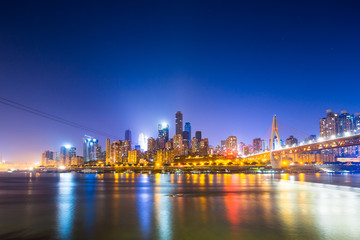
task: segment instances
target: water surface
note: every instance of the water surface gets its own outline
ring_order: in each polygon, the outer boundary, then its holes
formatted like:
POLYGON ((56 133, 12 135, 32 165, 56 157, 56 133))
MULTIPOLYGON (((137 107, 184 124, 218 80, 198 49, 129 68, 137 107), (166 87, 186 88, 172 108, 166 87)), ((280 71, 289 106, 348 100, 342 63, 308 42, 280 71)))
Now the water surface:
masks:
POLYGON ((226 174, 196 174, 190 175, 159 174, 155 175, 133 174, 87 174, 65 173, 58 174, 0 173, 0 239, 167 239, 322 239, 360 239, 360 175, 296 174, 266 175, 226 174), (183 194, 178 197, 167 196, 170 194, 183 194))

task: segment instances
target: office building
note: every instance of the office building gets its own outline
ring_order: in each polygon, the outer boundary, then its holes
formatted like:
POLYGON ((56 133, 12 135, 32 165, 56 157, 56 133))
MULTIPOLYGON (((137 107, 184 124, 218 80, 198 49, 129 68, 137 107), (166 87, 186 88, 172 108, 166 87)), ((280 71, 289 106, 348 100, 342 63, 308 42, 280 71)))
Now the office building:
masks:
POLYGON ((175 123, 176 131, 176 135, 181 135, 183 131, 183 115, 179 110, 175 115, 175 123))
POLYGON ((156 155, 157 151, 157 143, 155 139, 151 137, 149 138, 148 139, 147 151, 150 157, 154 157, 152 156, 156 155))
POLYGON ((131 143, 132 139, 132 134, 130 129, 126 130, 125 131, 125 140, 130 141, 131 143))
POLYGON ((184 154, 183 149, 183 139, 181 134, 177 135, 176 134, 173 138, 173 144, 174 152, 175 156, 182 156, 184 154))
POLYGON ((235 136, 229 136, 226 140, 226 151, 228 152, 230 151, 234 153, 237 153, 237 137, 235 136))
POLYGON ((165 123, 163 123, 158 125, 158 132, 159 146, 160 148, 164 148, 165 147, 165 143, 169 141, 169 125, 165 123))
POLYGON ((99 149, 97 148, 101 147, 98 145, 98 140, 89 136, 85 135, 84 139, 83 151, 84 161, 87 162, 97 160, 97 156, 98 157, 100 152, 101 152, 101 148, 99 152, 99 149))
POLYGON ((197 138, 195 137, 193 137, 191 141, 191 152, 194 154, 199 154, 199 143, 197 138))
POLYGON ((200 131, 196 131, 195 134, 195 136, 199 143, 200 143, 200 142, 202 139, 202 132, 200 131))
POLYGON ((71 158, 76 156, 76 148, 69 145, 65 145, 67 146, 62 146, 60 149, 60 163, 59 161, 60 166, 67 166, 71 165, 71 158))
POLYGON ((185 131, 189 133, 188 135, 188 139, 190 146, 191 144, 191 138, 192 140, 191 133, 191 126, 190 122, 186 122, 184 126, 185 131))

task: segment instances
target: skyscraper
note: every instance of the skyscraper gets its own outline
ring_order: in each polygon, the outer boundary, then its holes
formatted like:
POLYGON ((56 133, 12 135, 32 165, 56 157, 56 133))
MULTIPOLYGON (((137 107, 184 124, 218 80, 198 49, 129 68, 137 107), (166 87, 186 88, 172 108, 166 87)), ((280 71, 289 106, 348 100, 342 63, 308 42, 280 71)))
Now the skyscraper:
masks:
POLYGON ((148 139, 148 143, 147 148, 148 148, 147 150, 149 154, 150 157, 154 157, 152 156, 156 155, 157 151, 157 143, 155 139, 151 137, 149 138, 148 139))
POLYGON ((187 131, 189 134, 188 140, 190 144, 191 140, 191 126, 190 122, 186 122, 184 127, 185 131, 187 131))
POLYGON ((237 137, 235 136, 229 136, 226 141, 226 151, 230 151, 234 153, 237 152, 237 137))
POLYGON ((62 166, 67 166, 71 165, 71 158, 76 156, 76 148, 69 145, 65 145, 60 148, 60 161, 59 165, 62 166))
POLYGON ((200 142, 202 139, 202 135, 201 131, 196 131, 195 133, 195 137, 196 137, 199 143, 200 143, 200 142))
POLYGON ((298 143, 298 139, 291 135, 290 137, 286 139, 285 143, 287 144, 285 145, 291 146, 295 144, 296 146, 298 143))
POLYGON ((84 139, 83 154, 85 163, 86 162, 94 160, 97 160, 98 152, 98 140, 89 136, 85 135, 84 139))
POLYGON ((132 141, 132 136, 130 128, 129 130, 128 128, 125 132, 125 140, 132 141))
POLYGON ((339 130, 340 136, 344 136, 345 133, 349 133, 355 129, 354 115, 352 115, 346 111, 344 110, 342 110, 340 115, 339 116, 339 130))
POLYGON ((112 165, 111 158, 111 153, 110 149, 111 151, 110 139, 107 138, 106 141, 106 164, 110 165, 111 163, 112 165))
POLYGON ((165 146, 165 144, 168 140, 169 142, 169 125, 165 123, 162 123, 158 125, 158 134, 159 142, 164 143, 162 144, 161 144, 160 148, 164 148, 165 146))
POLYGON ((332 112, 332 110, 327 110, 327 117, 325 118, 320 119, 320 137, 328 138, 337 136, 339 132, 339 115, 335 113, 332 112))
POLYGON ((175 115, 175 121, 176 131, 176 135, 181 135, 183 131, 183 115, 179 110, 175 115))
POLYGON ((209 153, 209 143, 208 138, 206 138, 201 141, 200 142, 200 147, 199 145, 200 151, 200 155, 205 156, 207 156, 209 153))
POLYGON ((264 150, 263 147, 263 140, 260 138, 257 138, 253 139, 253 149, 254 153, 256 153, 260 152, 264 150))
POLYGON ((173 144, 174 152, 175 156, 182 156, 183 154, 183 139, 181 134, 177 135, 176 134, 173 138, 173 144))
POLYGON ((138 144, 140 145, 142 151, 147 151, 147 143, 148 137, 146 136, 142 133, 140 133, 139 136, 138 140, 138 144))
POLYGON ((194 154, 198 154, 199 152, 199 144, 198 139, 194 137, 193 139, 192 137, 191 144, 191 152, 194 154))

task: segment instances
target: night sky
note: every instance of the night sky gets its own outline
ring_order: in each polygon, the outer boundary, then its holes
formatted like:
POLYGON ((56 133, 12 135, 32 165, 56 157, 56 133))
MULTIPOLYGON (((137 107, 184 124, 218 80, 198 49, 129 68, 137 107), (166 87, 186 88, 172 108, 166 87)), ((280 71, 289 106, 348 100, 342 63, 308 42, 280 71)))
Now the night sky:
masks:
MULTIPOLYGON (((360 112, 359 96, 360 82, 360 8, 358 1, 204 1, 135 1, 93 2, 88 1, 73 3, 62 1, 0 1, 0 96, 123 138, 125 129, 131 128, 136 145, 139 132, 156 138, 158 123, 164 121, 170 123, 170 136, 174 135, 175 112, 179 110, 184 113, 184 122, 191 121, 193 133, 201 129, 204 137, 208 137, 211 145, 215 145, 230 135, 236 135, 240 141, 250 143, 254 137, 265 137, 271 124, 273 114, 277 114, 282 135, 281 122, 288 125, 290 130, 283 129, 284 139, 291 133, 300 138, 296 132, 291 132, 291 126, 304 134, 319 134, 318 121, 329 108, 337 112, 345 108, 349 113, 360 112)), ((78 154, 82 155, 82 138, 85 133, 98 138, 105 148, 104 137, 46 119, 0 104, 0 152, 7 161, 40 161, 43 150, 59 151, 60 145, 68 143, 78 147, 78 154)))

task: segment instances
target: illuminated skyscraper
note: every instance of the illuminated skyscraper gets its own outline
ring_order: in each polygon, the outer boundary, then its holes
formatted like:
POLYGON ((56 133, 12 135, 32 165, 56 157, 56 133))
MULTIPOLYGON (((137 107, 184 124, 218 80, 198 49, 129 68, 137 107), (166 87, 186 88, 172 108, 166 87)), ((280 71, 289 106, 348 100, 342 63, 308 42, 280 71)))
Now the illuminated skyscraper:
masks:
POLYGON ((232 151, 234 153, 238 152, 237 151, 237 137, 235 136, 229 136, 226 141, 226 151, 232 151))
POLYGON ((41 165, 44 166, 55 166, 54 152, 47 150, 49 151, 45 151, 42 155, 42 161, 41 165))
POLYGON ((190 122, 186 122, 185 125, 185 132, 186 130, 189 134, 188 139, 190 145, 191 139, 191 126, 190 122))
POLYGON ((128 156, 128 153, 131 149, 131 142, 130 140, 126 140, 122 142, 123 150, 123 156, 128 156))
POLYGON ((158 133, 159 143, 161 143, 159 147, 162 148, 166 147, 165 146, 165 144, 168 140, 169 142, 169 125, 165 123, 163 123, 158 125, 158 133))
POLYGON ((352 115, 344 110, 342 110, 340 115, 339 116, 339 130, 340 136, 344 136, 346 134, 344 133, 349 133, 353 131, 355 128, 354 115, 352 115))
POLYGON ((295 144, 296 146, 298 143, 298 139, 291 135, 290 137, 286 139, 285 144, 289 146, 291 146, 295 144))
POLYGON ((125 131, 125 140, 132 141, 132 137, 131 130, 129 129, 125 131))
POLYGON ((147 151, 147 143, 148 137, 146 136, 142 133, 140 133, 139 136, 138 140, 138 144, 139 144, 142 151, 147 151))
POLYGON ((208 138, 204 138, 201 142, 200 140, 200 147, 199 145, 200 151, 200 155, 205 156, 207 156, 209 153, 209 143, 208 138))
POLYGON ((157 143, 155 139, 151 137, 149 138, 148 139, 148 143, 147 148, 148 154, 151 156, 149 157, 154 157, 152 156, 156 155, 157 151, 157 143))
POLYGON ((137 164, 138 162, 138 151, 136 150, 131 150, 129 151, 128 152, 128 164, 137 164))
POLYGON ((176 135, 181 135, 183 132, 183 114, 179 111, 178 111, 175 116, 176 118, 175 122, 176 130, 176 135))
POLYGON ((195 138, 192 138, 191 143, 191 152, 194 154, 199 154, 199 143, 197 139, 198 138, 193 137, 195 138))
POLYGON ((181 134, 177 135, 176 134, 173 138, 173 144, 174 152, 175 156, 182 156, 183 154, 183 139, 181 134))
POLYGON ((165 143, 165 148, 167 149, 171 149, 172 147, 172 145, 170 141, 169 141, 165 143))
POLYGON ((85 135, 84 142, 83 150, 84 160, 86 162, 90 161, 97 160, 98 152, 99 152, 98 147, 99 147, 98 142, 98 140, 89 136, 85 135))
POLYGON ((107 138, 106 141, 106 164, 108 164, 108 165, 112 164, 111 157, 111 148, 110 139, 107 138))
POLYGON ((328 138, 337 136, 339 132, 339 115, 335 113, 332 112, 332 110, 327 110, 327 117, 322 119, 320 119, 320 137, 328 138))
POLYGON ((254 153, 262 152, 264 150, 263 147, 263 140, 260 138, 256 138, 254 139, 253 140, 253 149, 254 153))
POLYGON ((201 131, 196 131, 195 133, 195 137, 196 137, 199 143, 200 143, 200 142, 202 139, 202 135, 201 131))
POLYGON ((76 156, 76 148, 69 145, 65 145, 60 148, 60 161, 59 165, 62 166, 67 166, 71 165, 71 158, 76 156))

